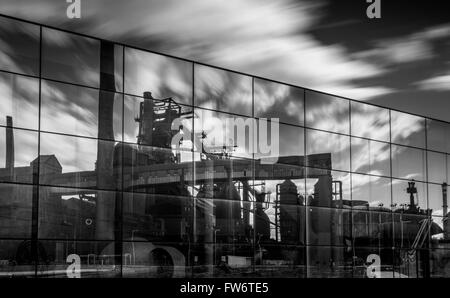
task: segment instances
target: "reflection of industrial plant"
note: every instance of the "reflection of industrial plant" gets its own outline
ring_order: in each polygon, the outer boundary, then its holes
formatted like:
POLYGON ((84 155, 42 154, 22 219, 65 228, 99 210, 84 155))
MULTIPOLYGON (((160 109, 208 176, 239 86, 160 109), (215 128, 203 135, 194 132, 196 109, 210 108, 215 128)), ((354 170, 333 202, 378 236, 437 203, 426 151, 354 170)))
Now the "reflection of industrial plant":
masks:
MULTIPOLYGON (((33 204, 39 203, 39 212, 32 212, 30 204, 21 199, 24 195, 22 188, 2 188, 3 195, 0 205, 11 214, 0 220, 2 227, 12 227, 18 224, 30 226, 29 222, 14 222, 16 217, 30 218, 36 223, 39 219, 39 234, 33 230, 34 237, 74 240, 109 239, 94 249, 88 242, 79 245, 75 253, 84 256, 83 262, 88 265, 123 263, 123 271, 131 274, 157 276, 184 276, 188 267, 204 276, 263 274, 265 270, 279 270, 278 274, 293 276, 305 274, 307 266, 310 275, 350 272, 359 266, 364 271, 367 255, 377 253, 388 270, 403 268, 404 274, 412 274, 420 264, 421 270, 429 271, 430 250, 428 238, 443 231, 430 220, 430 210, 419 210, 414 199, 416 191, 413 181, 409 185, 410 205, 387 212, 385 207, 370 207, 367 201, 343 200, 341 182, 332 179, 331 169, 331 154, 280 157, 277 164, 266 164, 261 161, 233 158, 228 154, 202 152, 200 160, 182 162, 180 156, 171 146, 172 137, 179 131, 171 129, 173 119, 194 117, 193 113, 183 113, 181 106, 171 99, 156 100, 146 91, 135 121, 140 125, 136 144, 116 144, 99 140, 96 167, 94 171, 62 173, 62 167, 54 155, 39 156, 27 167, 14 167, 14 141, 12 119, 8 117, 5 169, 0 169, 0 175, 15 181, 20 177, 33 177, 30 182, 61 187, 39 186, 39 191, 30 186, 33 204), (315 180, 314 193, 307 197, 293 181, 306 178, 315 180), (29 206, 30 217, 14 213, 24 211, 23 206, 29 206), (275 195, 265 191, 269 183, 275 185, 275 195), (70 188, 75 180, 80 189, 70 188), (398 252, 392 250, 392 243, 399 248, 398 252), (113 192, 121 186, 124 192, 113 192), (316 248, 307 249, 306 242, 316 248)), ((18 264, 33 264, 33 251, 38 252, 40 264, 65 264, 66 252, 72 249, 70 241, 23 241, 15 247, 7 248, 18 264)), ((99 109, 99 139, 113 139, 112 93, 100 92, 99 109)), ((102 43, 102 70, 113 65, 113 45, 102 43)), ((101 71, 101 89, 114 89, 114 77, 104 74, 113 72, 101 71)), ((446 222, 445 232, 450 228, 446 222)))

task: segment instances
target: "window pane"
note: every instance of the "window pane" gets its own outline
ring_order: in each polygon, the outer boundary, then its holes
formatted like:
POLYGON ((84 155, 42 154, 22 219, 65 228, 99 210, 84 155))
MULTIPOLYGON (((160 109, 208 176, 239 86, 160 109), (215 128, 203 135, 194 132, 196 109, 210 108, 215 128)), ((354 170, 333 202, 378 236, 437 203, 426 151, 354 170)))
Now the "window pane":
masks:
POLYGON ((101 42, 95 39, 51 29, 43 28, 42 61, 42 76, 46 78, 52 79, 114 91, 122 91, 123 58, 123 47, 107 42, 101 42))
MULTIPOLYGON (((122 277, 129 278, 170 278, 201 277, 214 277, 212 270, 208 272, 213 266, 214 247, 217 251, 221 251, 221 246, 212 244, 180 243, 165 243, 145 242, 140 239, 135 241, 122 242, 123 262, 122 277), (205 258, 205 251, 208 251, 210 258, 205 258), (190 262, 192 269, 186 265, 190 262)), ((247 252, 251 251, 248 245, 247 252)))
POLYGON ((0 183, 0 237, 11 238, 31 238, 32 200, 33 190, 34 192, 33 186, 16 184, 6 184, 0 183))
POLYGON ((4 73, 0 73, 0 94, 1 98, 0 121, 0 125, 8 125, 7 120, 8 116, 12 117, 12 126, 17 127, 38 130, 39 100, 39 80, 32 78, 4 73))
POLYGON ((307 217, 308 239, 307 241, 308 245, 342 246, 347 245, 351 247, 351 209, 322 208, 318 207, 307 207, 307 217))
POLYGON ((442 217, 443 215, 443 204, 444 206, 443 197, 443 189, 442 185, 438 184, 428 184, 428 208, 432 210, 434 216, 437 216, 442 217))
MULTIPOLYGON (((374 258, 368 256, 375 255, 379 256, 380 263, 380 273, 379 271, 380 278, 394 278, 393 264, 394 264, 392 248, 392 241, 389 247, 380 247, 376 246, 368 247, 355 247, 354 250, 355 251, 354 272, 353 278, 368 278, 368 271, 367 273, 368 264, 374 263, 374 258)), ((395 276, 398 276, 398 273, 395 273, 395 276)))
MULTIPOLYGON (((320 159, 326 159, 329 166, 327 168, 346 171, 350 171, 350 137, 326 132, 312 130, 306 129, 306 152, 308 155, 315 154, 321 154, 324 156, 320 159)), ((312 167, 316 167, 317 158, 312 158, 311 155, 308 159, 308 166, 312 167)))
POLYGON ((123 202, 123 212, 124 216, 123 235, 123 240, 144 241, 174 241, 176 242, 186 240, 186 237, 192 237, 192 229, 194 222, 194 200, 190 197, 173 194, 158 195, 138 193, 124 193, 123 202))
POLYGON ((0 181, 14 182, 31 183, 33 182, 33 170, 37 172, 37 168, 33 169, 34 162, 38 155, 38 133, 36 132, 17 129, 5 128, 0 127, 0 181))
POLYGON ((41 130, 76 135, 113 140, 122 140, 122 95, 113 92, 103 91, 48 81, 43 81, 42 85, 41 130), (102 131, 98 132, 101 126, 102 131), (101 119, 102 123, 100 123, 99 118, 101 119))
MULTIPOLYGON (((424 220, 428 219, 428 217, 425 213, 419 214, 413 214, 406 212, 393 212, 394 220, 394 245, 395 247, 411 249, 415 246, 415 242, 421 226, 424 220)), ((424 241, 423 247, 428 247, 428 234, 424 241)), ((434 230, 431 226, 430 231, 432 235, 434 230)))
POLYGON ((74 276, 70 274, 70 270, 67 270, 69 265, 68 257, 76 255, 80 258, 80 267, 79 278, 109 278, 120 277, 120 256, 115 251, 114 243, 107 241, 103 242, 97 241, 71 241, 66 240, 62 241, 41 241, 42 248, 39 255, 40 261, 38 265, 38 277, 49 278, 73 278, 74 276))
POLYGON ((447 184, 450 184, 450 155, 447 155, 447 167, 446 165, 447 171, 447 184))
POLYGON ((349 134, 349 101, 347 100, 320 93, 311 91, 306 91, 306 96, 305 100, 306 104, 306 126, 319 129, 340 133, 349 134))
POLYGON ((450 124, 443 122, 435 120, 427 119, 427 149, 432 150, 450 153, 450 124))
POLYGON ((265 245, 264 248, 267 252, 267 256, 263 258, 262 263, 258 266, 258 270, 261 270, 261 276, 264 276, 268 278, 306 278, 306 247, 293 245, 283 245, 279 244, 277 245, 265 245))
POLYGON ((391 111, 391 120, 392 142, 403 145, 407 145, 421 148, 425 148, 425 120, 424 118, 408 114, 394 111, 391 111))
MULTIPOLYGON (((288 244, 305 245, 306 222, 305 197, 305 180, 293 177, 290 179, 274 180, 270 172, 266 180, 256 180, 254 188, 260 200, 264 197, 266 203, 262 204, 255 203, 256 216, 254 218, 257 229, 265 226, 267 231, 270 231, 270 237, 261 237, 266 242, 275 241, 280 244, 288 244)), ((288 174, 290 166, 284 165, 276 165, 277 170, 274 169, 274 174, 280 170, 285 170, 288 174)))
POLYGON ((427 153, 428 163, 428 181, 430 182, 437 183, 441 184, 447 181, 446 160, 446 154, 442 154, 428 151, 427 153))
POLYGON ((307 277, 310 278, 352 278, 352 255, 346 247, 320 246, 309 246, 307 249, 307 270, 308 268, 307 277))
POLYGON ((255 154, 255 160, 260 158, 268 162, 291 163, 295 160, 297 165, 304 165, 304 128, 290 125, 280 124, 273 122, 259 119, 254 123, 258 126, 255 129, 255 133, 258 133, 257 139, 258 143, 254 144, 255 154))
POLYGON ((390 211, 391 201, 391 187, 390 178, 386 178, 374 176, 366 175, 352 174, 352 206, 356 209, 360 209, 373 208, 379 211, 390 211))
POLYGON ((244 158, 252 158, 255 148, 253 135, 255 130, 256 122, 254 118, 242 117, 210 110, 196 109, 194 111, 195 116, 194 123, 195 133, 199 136, 203 135, 203 138, 199 138, 202 144, 195 144, 195 148, 197 152, 202 152, 202 147, 206 154, 218 156, 225 154, 232 156, 244 158))
POLYGON ((356 138, 352 138, 351 140, 352 152, 351 150, 352 160, 352 171, 373 175, 390 176, 390 145, 387 143, 383 143, 375 141, 363 139, 356 138))
POLYGON ((397 211, 404 211, 412 208, 412 210, 416 212, 416 208, 420 207, 421 210, 425 210, 427 207, 427 184, 419 182, 414 182, 414 188, 417 188, 413 192, 413 197, 411 200, 411 195, 408 191, 410 181, 402 180, 398 180, 394 179, 392 182, 393 186, 393 203, 397 211), (413 205, 410 204, 413 202, 413 205))
POLYGON ((393 177, 399 178, 420 180, 421 181, 426 181, 425 164, 425 151, 423 150, 412 148, 394 145, 392 145, 392 173, 393 177))
POLYGON ((192 185, 193 177, 193 156, 189 149, 178 152, 171 149, 131 144, 123 144, 123 160, 124 190, 136 192, 142 192, 152 194, 161 194, 177 196, 189 196, 191 190, 189 186, 192 185))
POLYGON ((218 111, 239 114, 248 116, 252 116, 252 78, 248 76, 196 64, 194 76, 195 78, 195 92, 194 105, 202 108, 213 109, 218 111))
POLYGON ((42 45, 42 76, 48 78, 95 87, 99 87, 100 59, 100 43, 98 40, 47 28, 43 28, 42 45))
POLYGON ((340 208, 346 208, 350 206, 351 202, 350 191, 350 173, 332 171, 320 169, 309 168, 307 169, 306 190, 307 205, 310 206, 340 208))
POLYGON ((450 256, 450 250, 446 249, 433 249, 432 248, 431 253, 433 257, 430 261, 431 272, 430 273, 431 278, 448 278, 450 275, 450 262, 447 261, 450 256))
POLYGON ((159 147, 170 148, 171 140, 178 132, 179 124, 183 124, 183 131, 192 131, 192 107, 188 106, 180 105, 171 100, 156 100, 149 97, 147 98, 129 96, 125 96, 124 101, 124 141, 127 142, 159 147))
MULTIPOLYGON (((373 210, 354 208, 352 212, 353 237, 355 246, 373 247, 377 247, 381 249, 386 248, 392 249, 392 219, 393 221, 392 213, 384 212, 376 212, 374 208, 373 210)), ((358 255, 366 259, 368 255, 364 256, 358 255)))
POLYGON ((38 26, 6 18, 0 17, 0 44, 2 45, 0 48, 0 69, 20 73, 38 76, 39 74, 39 39, 40 31, 38 26))
POLYGON ((389 110, 382 108, 366 104, 357 102, 351 102, 351 134, 355 136, 367 138, 388 142, 390 141, 389 110))
POLYGON ((255 79, 254 84, 254 100, 255 104, 254 111, 254 116, 260 118, 278 118, 280 122, 299 125, 304 125, 304 91, 303 89, 260 79, 255 79))
POLYGON ((154 98, 163 99, 171 97, 177 103, 181 104, 192 105, 192 63, 164 56, 129 48, 125 48, 125 93, 131 94, 139 96, 143 96, 145 92, 150 92, 154 98))
POLYGON ((41 186, 39 189, 39 238, 64 239, 95 239, 99 240, 104 239, 114 240, 115 225, 114 225, 116 202, 118 194, 116 192, 66 188, 48 187, 41 186))
POLYGON ((121 147, 114 142, 52 134, 45 133, 41 133, 41 138, 40 183, 54 185, 70 187, 95 188, 104 189, 115 189, 121 187, 121 169, 120 165, 121 155, 121 147))
POLYGON ((34 260, 32 256, 31 247, 31 240, 0 240, 0 260, 4 260, 0 266, 0 278, 23 277, 35 277, 35 269, 34 260))

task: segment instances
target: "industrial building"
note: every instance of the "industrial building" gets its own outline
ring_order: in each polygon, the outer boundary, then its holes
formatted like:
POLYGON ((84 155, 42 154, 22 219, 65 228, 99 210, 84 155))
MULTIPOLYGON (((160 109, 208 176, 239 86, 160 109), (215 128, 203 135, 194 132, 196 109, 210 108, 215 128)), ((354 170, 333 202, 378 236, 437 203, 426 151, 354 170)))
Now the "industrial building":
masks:
POLYGON ((450 123, 407 113, 283 83, 7 17, 0 17, 0 277, 69 277, 73 254, 79 257, 78 277, 216 277, 369 278, 427 278, 450 277, 450 224, 448 220, 447 185, 450 181, 450 123), (262 135, 271 139, 271 152, 260 150, 262 135), (231 118, 237 127, 220 126, 231 118), (241 131, 238 123, 246 124, 241 131))

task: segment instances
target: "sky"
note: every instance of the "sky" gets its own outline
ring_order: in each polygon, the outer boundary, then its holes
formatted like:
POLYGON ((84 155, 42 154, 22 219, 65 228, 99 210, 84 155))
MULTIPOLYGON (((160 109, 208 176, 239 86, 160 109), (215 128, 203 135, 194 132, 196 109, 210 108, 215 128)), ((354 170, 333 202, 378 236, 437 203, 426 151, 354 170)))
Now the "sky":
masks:
POLYGON ((366 15, 367 2, 363 0, 333 1, 255 0, 193 0, 180 2, 175 0, 155 1, 140 0, 120 1, 94 0, 81 0, 81 19, 68 19, 66 15, 67 3, 61 0, 0 0, 0 13, 9 15, 136 46, 301 86, 444 120, 450 121, 450 19, 443 0, 415 2, 409 1, 382 1, 381 19, 368 19, 366 15))

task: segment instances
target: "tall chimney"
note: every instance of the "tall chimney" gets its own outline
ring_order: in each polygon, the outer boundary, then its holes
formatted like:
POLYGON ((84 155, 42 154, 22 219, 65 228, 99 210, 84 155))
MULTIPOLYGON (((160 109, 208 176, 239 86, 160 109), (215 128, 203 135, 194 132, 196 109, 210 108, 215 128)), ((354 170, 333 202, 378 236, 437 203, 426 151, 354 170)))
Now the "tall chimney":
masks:
MULTIPOLYGON (((113 172, 114 142, 104 140, 114 140, 114 134, 113 126, 115 82, 114 71, 114 44, 109 42, 102 41, 100 51, 100 89, 99 94, 98 117, 98 131, 97 158, 96 168, 97 174, 97 188, 102 189, 113 189, 115 181, 113 172), (106 89, 113 92, 102 91, 106 89)), ((103 192, 99 191, 97 195, 96 216, 96 239, 114 239, 115 202, 115 195, 111 192, 103 192)))
POLYGON ((13 125, 13 121, 11 116, 7 116, 6 119, 7 124, 6 133, 6 157, 5 168, 9 169, 10 173, 11 178, 12 177, 14 169, 14 158, 15 160, 14 151, 14 144, 13 125))

